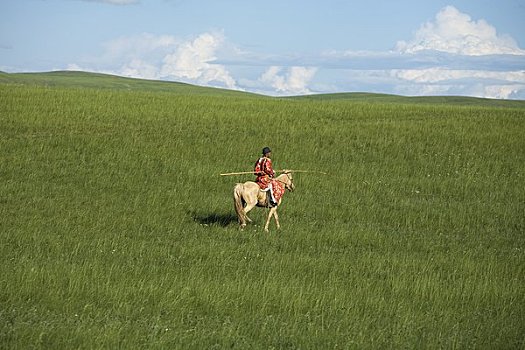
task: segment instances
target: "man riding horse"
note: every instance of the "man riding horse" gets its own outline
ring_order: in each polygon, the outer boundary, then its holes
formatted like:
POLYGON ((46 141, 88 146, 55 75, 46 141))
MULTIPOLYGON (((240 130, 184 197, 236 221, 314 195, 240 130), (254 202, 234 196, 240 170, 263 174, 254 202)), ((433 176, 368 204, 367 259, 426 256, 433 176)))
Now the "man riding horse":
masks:
POLYGON ((256 162, 254 168, 254 174, 257 176, 255 181, 263 192, 268 192, 268 203, 269 207, 273 207, 277 206, 281 195, 281 190, 283 186, 277 183, 274 179, 276 174, 272 167, 271 153, 271 149, 268 147, 264 147, 262 151, 262 156, 256 162))
POLYGON ((265 231, 268 231, 269 224, 272 217, 274 217, 278 229, 280 227, 277 209, 281 202, 285 190, 293 191, 295 187, 293 181, 292 171, 282 170, 282 174, 277 176, 272 167, 271 155, 271 151, 269 147, 265 147, 260 158, 256 162, 254 168, 254 173, 257 177, 256 182, 248 181, 244 183, 239 183, 235 185, 233 193, 234 205, 239 221, 241 230, 252 220, 247 215, 255 206, 262 207, 270 207, 264 228, 265 231))

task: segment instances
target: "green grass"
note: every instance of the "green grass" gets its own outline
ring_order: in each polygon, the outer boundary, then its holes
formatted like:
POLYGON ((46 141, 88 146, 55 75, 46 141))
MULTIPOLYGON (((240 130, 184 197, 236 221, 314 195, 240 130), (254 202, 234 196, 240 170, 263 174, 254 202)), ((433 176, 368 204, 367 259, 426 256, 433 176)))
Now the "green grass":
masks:
MULTIPOLYGON (((158 81, 120 77, 106 74, 70 71, 60 71, 36 73, 5 73, 0 71, 0 83, 21 85, 55 87, 104 89, 151 92, 170 92, 179 95, 235 96, 254 97, 263 97, 262 95, 230 90, 197 86, 178 82, 158 81)), ((414 104, 471 106, 478 107, 482 106, 491 107, 525 108, 525 100, 504 100, 455 96, 423 96, 411 97, 386 94, 354 92, 347 93, 319 94, 287 97, 287 99, 322 101, 339 100, 348 100, 354 102, 359 102, 389 104, 393 103, 402 104, 414 104)))
POLYGON ((18 349, 43 348, 239 348, 315 349, 324 348, 523 348, 525 344, 525 179, 525 108, 452 106, 442 104, 376 103, 346 99, 309 100, 268 98, 239 93, 186 93, 183 89, 147 91, 147 83, 139 89, 90 88, 8 82, 0 87, 0 348, 18 349), (238 230, 231 197, 234 184, 252 177, 219 177, 219 172, 250 170, 262 147, 268 145, 274 150, 274 162, 278 168, 301 168, 327 171, 330 175, 295 174, 296 192, 286 193, 280 211, 281 231, 262 232, 265 211, 260 209, 251 215, 256 223, 242 232, 238 230))
POLYGON ((258 95, 243 92, 223 89, 197 86, 176 82, 146 80, 129 78, 97 73, 69 71, 53 71, 55 72, 31 73, 8 73, 0 72, 0 83, 9 84, 52 87, 81 88, 103 89, 133 91, 158 92, 169 92, 176 93, 180 95, 211 95, 216 96, 221 95, 228 96, 251 95, 254 97, 258 95))

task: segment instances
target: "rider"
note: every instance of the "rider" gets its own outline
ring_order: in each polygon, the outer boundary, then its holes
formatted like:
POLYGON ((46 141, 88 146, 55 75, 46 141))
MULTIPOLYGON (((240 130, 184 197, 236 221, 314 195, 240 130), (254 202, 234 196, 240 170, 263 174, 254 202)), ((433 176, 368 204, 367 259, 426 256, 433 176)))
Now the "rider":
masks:
POLYGON ((262 156, 256 162, 254 168, 254 174, 257 176, 256 181, 262 191, 269 191, 269 203, 271 207, 278 205, 273 195, 272 180, 276 174, 272 167, 271 154, 271 149, 268 147, 264 147, 262 151, 262 156))

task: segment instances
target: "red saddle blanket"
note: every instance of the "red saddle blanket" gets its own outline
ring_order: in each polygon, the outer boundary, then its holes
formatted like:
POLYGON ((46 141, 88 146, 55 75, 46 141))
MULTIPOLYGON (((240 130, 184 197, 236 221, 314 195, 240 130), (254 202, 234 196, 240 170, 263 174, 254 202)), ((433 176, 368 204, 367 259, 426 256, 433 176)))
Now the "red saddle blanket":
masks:
POLYGON ((269 184, 265 182, 257 182, 257 183, 261 189, 262 190, 266 190, 269 186, 270 182, 272 186, 272 192, 273 196, 277 203, 279 203, 285 191, 285 187, 284 184, 276 180, 270 180, 269 184))

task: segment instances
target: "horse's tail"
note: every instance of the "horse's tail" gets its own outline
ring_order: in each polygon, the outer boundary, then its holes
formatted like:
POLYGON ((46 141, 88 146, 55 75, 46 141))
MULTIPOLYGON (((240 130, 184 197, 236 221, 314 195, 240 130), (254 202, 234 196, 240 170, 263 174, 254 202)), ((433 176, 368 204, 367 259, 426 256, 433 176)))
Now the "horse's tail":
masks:
POLYGON ((246 215, 244 211, 243 203, 242 202, 243 184, 239 183, 234 188, 233 194, 234 196, 234 202, 235 208, 238 218, 239 223, 242 227, 246 225, 246 215))

